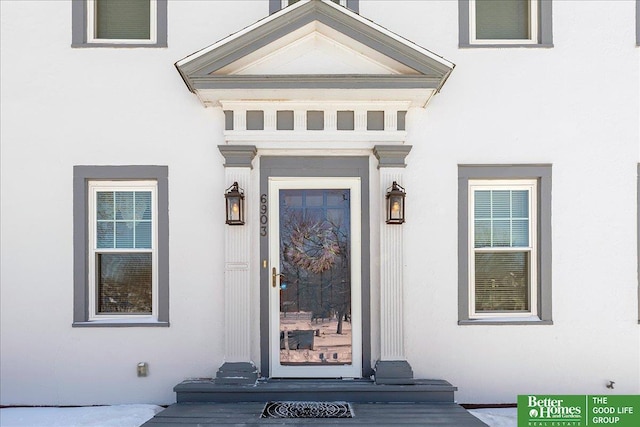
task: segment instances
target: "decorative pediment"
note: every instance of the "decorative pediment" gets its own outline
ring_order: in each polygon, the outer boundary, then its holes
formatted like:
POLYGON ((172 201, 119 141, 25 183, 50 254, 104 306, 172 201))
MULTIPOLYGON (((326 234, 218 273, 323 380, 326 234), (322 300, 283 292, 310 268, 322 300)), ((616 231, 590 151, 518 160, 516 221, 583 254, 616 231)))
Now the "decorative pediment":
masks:
POLYGON ((176 66, 188 87, 206 105, 220 105, 226 101, 268 101, 272 100, 295 101, 348 101, 404 102, 411 106, 424 106, 433 95, 439 91, 454 67, 452 63, 333 2, 321 0, 302 0, 232 35, 177 62, 176 66))

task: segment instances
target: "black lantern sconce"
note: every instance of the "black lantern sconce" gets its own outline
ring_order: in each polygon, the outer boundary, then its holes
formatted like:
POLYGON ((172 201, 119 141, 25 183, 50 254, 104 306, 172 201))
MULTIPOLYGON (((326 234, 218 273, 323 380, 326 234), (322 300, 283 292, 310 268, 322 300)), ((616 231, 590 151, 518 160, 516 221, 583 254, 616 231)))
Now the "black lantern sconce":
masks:
POLYGON ((405 221, 405 199, 406 193, 405 189, 394 181, 391 187, 387 188, 386 199, 386 207, 387 215, 386 224, 403 224, 405 221))
POLYGON ((225 191, 226 209, 226 224, 231 225, 245 225, 244 214, 244 191, 239 187, 237 182, 235 182, 225 191))

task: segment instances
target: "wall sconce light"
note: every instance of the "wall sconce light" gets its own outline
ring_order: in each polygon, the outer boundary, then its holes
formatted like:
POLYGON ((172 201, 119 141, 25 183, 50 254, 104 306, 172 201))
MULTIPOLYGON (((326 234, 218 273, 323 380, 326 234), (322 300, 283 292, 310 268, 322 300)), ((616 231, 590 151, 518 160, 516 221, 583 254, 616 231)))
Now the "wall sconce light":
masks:
POLYGON ((235 182, 225 191, 226 207, 226 224, 231 225, 245 225, 244 216, 244 191, 239 187, 237 182, 235 182))
POLYGON ((405 189, 394 181, 391 187, 387 188, 386 199, 386 207, 387 215, 386 224, 401 224, 405 222, 405 199, 406 193, 405 189))

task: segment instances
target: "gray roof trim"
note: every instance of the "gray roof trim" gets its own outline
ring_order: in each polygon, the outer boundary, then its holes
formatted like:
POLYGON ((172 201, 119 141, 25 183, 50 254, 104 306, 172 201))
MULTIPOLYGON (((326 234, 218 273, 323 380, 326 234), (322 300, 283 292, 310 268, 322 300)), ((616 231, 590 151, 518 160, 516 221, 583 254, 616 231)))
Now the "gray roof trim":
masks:
MULTIPOLYGON (((263 19, 264 23, 238 36, 229 36, 229 42, 222 41, 218 42, 219 46, 213 48, 209 46, 179 61, 175 65, 191 91, 200 88, 194 82, 205 77, 216 79, 230 76, 211 76, 214 72, 308 24, 317 21, 413 69, 426 76, 438 81, 436 85, 431 87, 440 88, 453 69, 446 60, 439 61, 420 51, 418 46, 414 49, 411 42, 404 43, 379 30, 377 24, 370 21, 365 21, 345 8, 332 6, 321 1, 314 0, 296 7, 286 8, 272 16, 263 19)), ((233 76, 240 83, 245 76, 233 76)), ((325 80, 326 76, 321 76, 319 80, 325 80)), ((396 75, 391 78, 405 77, 396 75)))
POLYGON ((192 77, 189 84, 192 90, 213 89, 344 89, 437 89, 441 86, 442 80, 436 77, 415 75, 250 75, 246 76, 238 75, 212 75, 200 77, 192 77))

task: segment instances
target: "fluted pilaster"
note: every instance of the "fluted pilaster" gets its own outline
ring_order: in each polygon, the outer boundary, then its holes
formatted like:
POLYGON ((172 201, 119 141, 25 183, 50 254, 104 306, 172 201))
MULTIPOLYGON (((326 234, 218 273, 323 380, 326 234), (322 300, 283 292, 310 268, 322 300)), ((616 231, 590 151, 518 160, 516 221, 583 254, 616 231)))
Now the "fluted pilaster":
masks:
POLYGON ((384 216, 386 212, 386 201, 384 196, 395 180, 402 186, 406 155, 411 151, 411 146, 375 146, 374 153, 379 160, 380 180, 380 210, 383 214, 380 224, 380 359, 376 364, 376 382, 391 384, 409 384, 413 382, 413 373, 404 353, 403 295, 403 224, 386 224, 384 216))
MULTIPOLYGON (((225 362, 218 372, 216 381, 222 383, 247 383, 254 382, 257 378, 257 370, 250 359, 250 339, 251 335, 250 326, 250 253, 251 237, 249 224, 252 220, 251 198, 245 197, 245 226, 225 226, 224 251, 225 257, 224 272, 225 342, 225 362)), ((256 148, 251 146, 219 146, 220 151, 225 158, 225 182, 228 187, 235 182, 243 189, 246 195, 251 194, 251 162, 256 153, 256 148)))

